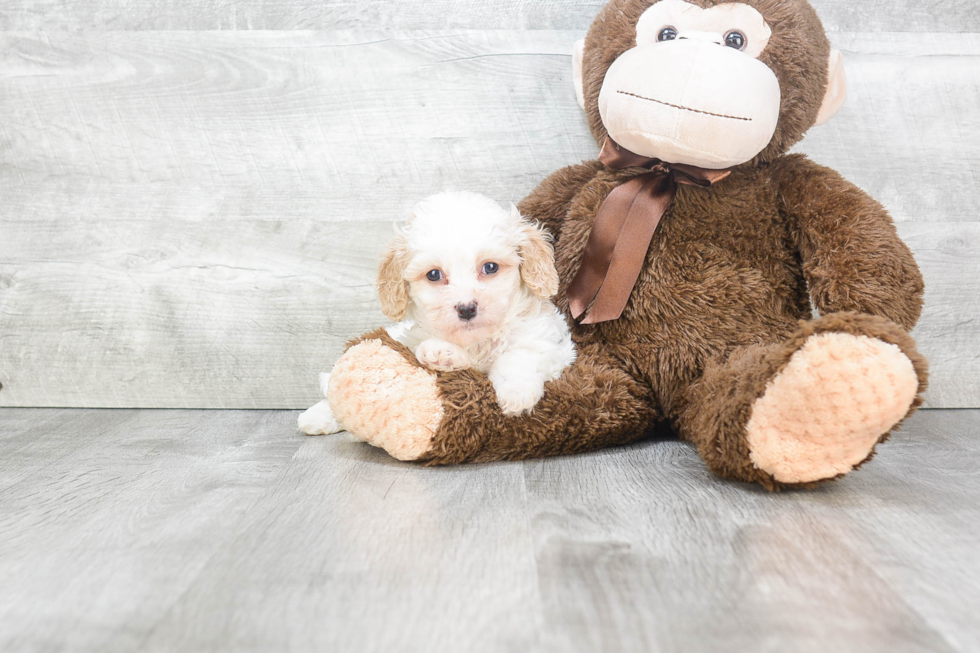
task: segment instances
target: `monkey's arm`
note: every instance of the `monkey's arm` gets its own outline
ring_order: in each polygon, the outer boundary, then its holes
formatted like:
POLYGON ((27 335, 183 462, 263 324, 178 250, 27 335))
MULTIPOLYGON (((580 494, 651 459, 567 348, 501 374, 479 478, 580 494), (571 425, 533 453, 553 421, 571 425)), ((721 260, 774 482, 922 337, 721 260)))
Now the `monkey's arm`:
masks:
POLYGON ((518 207, 524 217, 539 221, 557 240, 569 205, 574 196, 604 167, 597 161, 589 161, 563 168, 551 174, 545 179, 525 198, 519 203, 518 207))
POLYGON ((776 162, 772 169, 780 212, 788 218, 802 261, 804 274, 815 305, 822 314, 843 311, 854 311, 886 317, 910 330, 918 320, 922 308, 923 280, 911 252, 898 235, 891 218, 882 205, 834 171, 814 163, 801 155, 789 155, 776 162))

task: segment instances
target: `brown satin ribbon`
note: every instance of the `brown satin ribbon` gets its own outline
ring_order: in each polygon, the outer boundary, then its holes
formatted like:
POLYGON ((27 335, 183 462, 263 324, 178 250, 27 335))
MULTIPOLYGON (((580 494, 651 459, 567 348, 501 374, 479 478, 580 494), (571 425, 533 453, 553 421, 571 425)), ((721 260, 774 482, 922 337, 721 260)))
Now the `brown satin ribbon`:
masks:
POLYGON ((614 189, 600 207, 584 251, 581 265, 566 292, 573 317, 578 318, 591 307, 581 324, 590 324, 613 320, 620 317, 642 269, 646 254, 657 226, 674 198, 678 184, 694 185, 706 188, 728 176, 729 170, 709 170, 682 164, 668 164, 656 159, 641 156, 623 148, 607 137, 598 159, 608 167, 615 170, 633 167, 649 168, 650 172, 635 177, 614 189))

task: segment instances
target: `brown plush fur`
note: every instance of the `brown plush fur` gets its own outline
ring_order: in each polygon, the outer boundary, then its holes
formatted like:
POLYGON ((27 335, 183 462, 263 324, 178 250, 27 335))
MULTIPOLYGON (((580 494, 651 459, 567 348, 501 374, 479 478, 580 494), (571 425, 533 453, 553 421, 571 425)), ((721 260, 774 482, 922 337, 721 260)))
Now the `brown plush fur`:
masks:
POLYGON ((486 376, 470 371, 443 374, 438 381, 447 411, 430 453, 422 459, 430 463, 444 464, 470 461, 477 462, 577 453, 628 442, 653 432, 660 416, 649 388, 622 369, 621 364, 598 344, 581 348, 572 373, 546 385, 546 392, 531 414, 518 417, 504 417, 497 406, 495 391, 486 376))
MULTIPOLYGON (((640 276, 620 320, 573 328, 580 357, 561 379, 548 385, 544 398, 529 417, 504 418, 496 404, 493 389, 485 376, 466 371, 440 375, 438 383, 446 404, 445 418, 424 461, 432 464, 509 459, 578 452, 636 440, 664 427, 695 444, 713 472, 774 489, 783 486, 751 463, 745 432, 753 403, 810 335, 837 332, 874 337, 898 346, 911 360, 923 391, 927 367, 906 330, 914 325, 921 311, 923 286, 917 266, 882 206, 834 172, 801 156, 784 154, 814 123, 826 86, 829 45, 814 11, 804 0, 747 0, 765 15, 775 34, 761 59, 775 71, 784 93, 779 125, 770 145, 752 161, 734 169, 731 176, 709 189, 681 186, 653 238, 640 276), (823 317, 811 319, 811 298, 823 317)), ((524 215, 538 220, 555 236, 556 264, 562 285, 555 302, 567 312, 564 292, 580 264, 583 250, 599 207, 613 189, 644 170, 612 171, 594 161, 556 171, 519 205, 524 215)), ((651 0, 611 0, 598 16, 586 40, 584 79, 587 112, 597 143, 605 137, 596 101, 607 67, 635 42, 635 22, 651 0)), ((690 0, 705 7, 719 3, 712 0, 690 0)))

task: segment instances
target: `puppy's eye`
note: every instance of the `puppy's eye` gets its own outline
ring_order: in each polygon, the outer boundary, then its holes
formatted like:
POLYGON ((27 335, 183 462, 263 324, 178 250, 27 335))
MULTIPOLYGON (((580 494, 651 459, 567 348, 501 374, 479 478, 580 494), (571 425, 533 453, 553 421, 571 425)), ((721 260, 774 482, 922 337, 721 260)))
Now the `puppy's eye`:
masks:
POLYGON ((483 274, 488 275, 492 275, 499 271, 499 265, 494 262, 488 262, 483 265, 482 270, 483 274))
POLYGON ((437 269, 433 269, 426 274, 426 278, 431 282, 437 282, 443 279, 443 274, 441 270, 437 269))
POLYGON ((668 26, 661 29, 658 35, 658 42, 662 42, 674 40, 677 38, 678 34, 677 30, 673 27, 668 26))
POLYGON ((747 40, 745 36, 741 31, 733 30, 726 34, 725 39, 725 46, 738 50, 743 50, 747 44, 747 40))

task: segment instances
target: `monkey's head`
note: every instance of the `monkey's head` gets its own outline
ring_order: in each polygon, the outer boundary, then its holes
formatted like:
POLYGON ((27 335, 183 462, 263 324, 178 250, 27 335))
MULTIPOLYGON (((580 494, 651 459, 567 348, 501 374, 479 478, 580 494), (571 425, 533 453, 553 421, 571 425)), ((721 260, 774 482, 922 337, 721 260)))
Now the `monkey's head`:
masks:
POLYGON ((806 0, 743 0, 737 3, 714 0, 610 0, 598 15, 585 39, 576 44, 574 72, 580 105, 586 110, 593 135, 601 143, 607 135, 629 150, 644 156, 711 169, 725 169, 746 163, 770 161, 789 150, 811 126, 825 122, 839 110, 846 93, 846 82, 839 52, 832 51, 819 18, 806 0))

